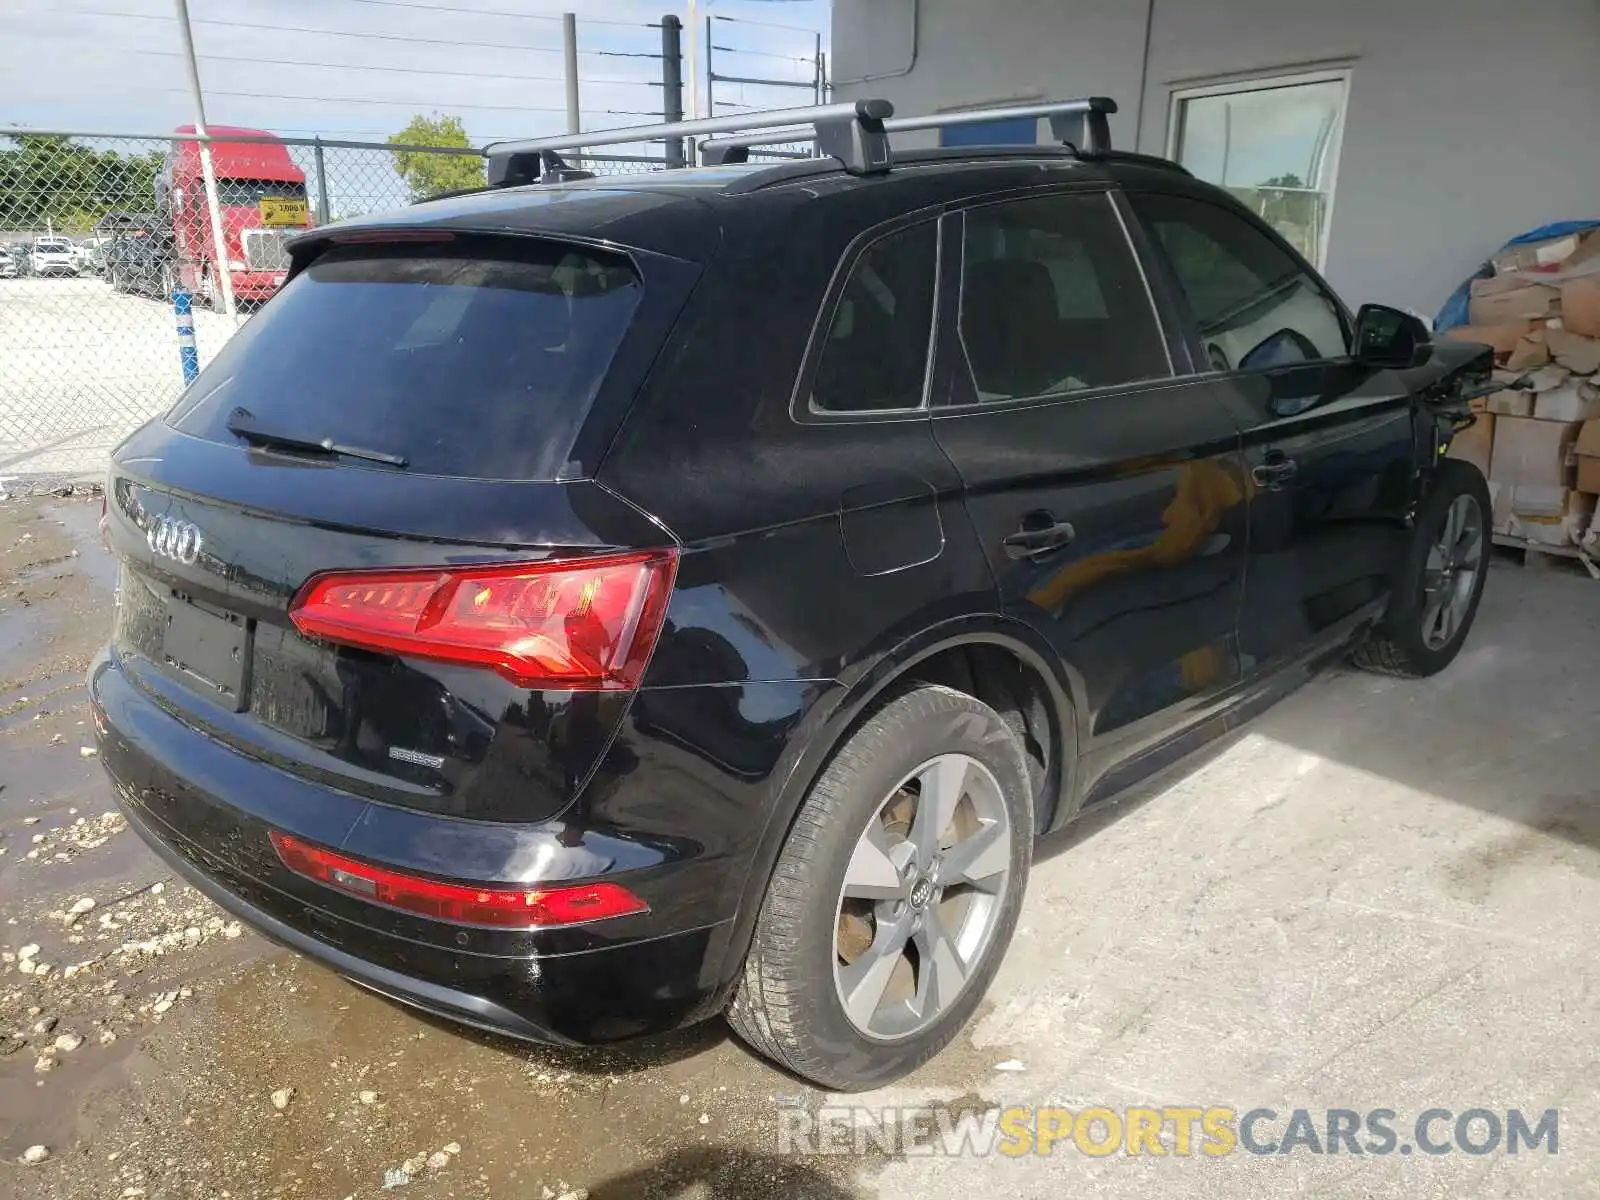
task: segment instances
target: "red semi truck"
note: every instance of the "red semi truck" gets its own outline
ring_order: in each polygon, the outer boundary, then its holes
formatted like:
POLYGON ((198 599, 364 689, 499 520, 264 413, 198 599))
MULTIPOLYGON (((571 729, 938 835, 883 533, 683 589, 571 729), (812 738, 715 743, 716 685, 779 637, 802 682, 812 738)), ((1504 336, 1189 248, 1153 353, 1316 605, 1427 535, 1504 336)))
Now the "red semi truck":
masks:
MULTIPOLYGON (((249 137, 251 141, 212 141, 211 152, 221 214, 227 271, 236 301, 263 302, 283 283, 289 263, 284 244, 287 236, 312 226, 304 173, 291 159, 287 147, 272 134, 254 129, 212 125, 207 131, 214 137, 249 137)), ((173 252, 172 283, 184 285, 200 301, 221 308, 220 285, 199 144, 191 140, 174 140, 156 185, 157 205, 171 222, 173 252)), ((194 125, 178 127, 178 134, 194 134, 194 125)))

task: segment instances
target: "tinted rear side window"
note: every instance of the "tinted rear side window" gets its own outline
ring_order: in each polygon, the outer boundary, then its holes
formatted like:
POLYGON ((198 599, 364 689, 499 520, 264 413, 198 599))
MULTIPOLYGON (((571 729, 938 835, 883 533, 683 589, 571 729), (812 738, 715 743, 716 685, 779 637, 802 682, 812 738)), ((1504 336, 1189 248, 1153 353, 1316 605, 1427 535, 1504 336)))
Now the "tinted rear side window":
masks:
POLYGON ((566 453, 550 440, 571 435, 594 397, 642 296, 642 284, 626 260, 553 244, 525 243, 487 258, 482 252, 441 247, 347 247, 330 251, 294 279, 230 341, 168 418, 179 430, 217 442, 237 442, 225 426, 234 408, 248 409, 254 425, 287 436, 339 442, 403 456, 418 473, 509 479, 545 478, 566 453))
POLYGON ((811 403, 814 409, 831 412, 879 411, 914 408, 922 405, 932 329, 937 265, 937 225, 932 221, 882 237, 870 245, 856 260, 835 305, 813 382, 811 403))

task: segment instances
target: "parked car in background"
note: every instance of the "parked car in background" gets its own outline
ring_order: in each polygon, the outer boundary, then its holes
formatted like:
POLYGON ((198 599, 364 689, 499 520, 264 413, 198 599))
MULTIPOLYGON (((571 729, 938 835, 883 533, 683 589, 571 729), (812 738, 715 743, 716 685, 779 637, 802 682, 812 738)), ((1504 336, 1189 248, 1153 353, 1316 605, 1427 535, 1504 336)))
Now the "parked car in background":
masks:
POLYGON ((35 239, 31 255, 34 274, 41 276, 76 277, 80 272, 77 254, 71 241, 63 237, 42 237, 35 239))
POLYGON ((33 274, 32 251, 31 245, 25 242, 12 243, 8 248, 16 269, 16 277, 26 277, 33 274))
POLYGON ((75 245, 74 252, 80 273, 97 275, 101 273, 104 263, 104 252, 101 245, 94 241, 84 241, 75 245))
POLYGON ((140 229, 129 229, 113 238, 105 250, 105 274, 114 291, 163 297, 170 294, 175 282, 172 253, 169 243, 159 232, 140 229))
POLYGON ((16 278, 18 274, 18 269, 15 258, 7 247, 0 246, 0 278, 16 278))

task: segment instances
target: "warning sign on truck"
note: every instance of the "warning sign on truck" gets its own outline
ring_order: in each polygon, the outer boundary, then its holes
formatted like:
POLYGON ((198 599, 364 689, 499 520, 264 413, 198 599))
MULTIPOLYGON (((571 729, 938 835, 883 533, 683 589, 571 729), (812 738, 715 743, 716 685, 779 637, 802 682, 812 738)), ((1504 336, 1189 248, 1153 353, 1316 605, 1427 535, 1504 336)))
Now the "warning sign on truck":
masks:
POLYGON ((305 199, 291 197, 263 197, 259 203, 260 212, 263 225, 270 227, 293 226, 304 226, 308 224, 308 206, 305 199))

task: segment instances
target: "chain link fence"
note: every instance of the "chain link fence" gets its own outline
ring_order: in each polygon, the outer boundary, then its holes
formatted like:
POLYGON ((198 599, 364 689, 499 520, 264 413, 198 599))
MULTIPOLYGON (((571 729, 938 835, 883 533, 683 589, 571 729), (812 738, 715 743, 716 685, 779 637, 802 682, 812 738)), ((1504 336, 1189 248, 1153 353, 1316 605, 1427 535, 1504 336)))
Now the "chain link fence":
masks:
MULTIPOLYGON (((208 140, 186 131, 146 136, 0 127, 0 492, 36 489, 102 473, 108 451, 134 428, 172 407, 198 366, 202 369, 281 283, 288 267, 285 240, 298 230, 399 207, 436 194, 484 185, 484 151, 280 135, 213 126, 208 140), (173 296, 179 290, 193 296, 193 350, 181 338, 173 296)), ((719 16, 705 25, 704 92, 684 72, 683 22, 670 12, 653 24, 592 17, 566 48, 569 122, 593 115, 599 127, 683 118, 686 98, 703 96, 707 111, 785 106, 808 88, 817 99, 828 93, 820 38, 812 32, 719 16), (600 98, 575 114, 574 62, 600 98)), ((570 156, 571 166, 605 177, 668 169, 696 158, 690 140, 680 148, 652 141, 570 156)), ((387 43, 427 43, 440 49, 493 48, 452 34, 440 40, 409 33, 384 37, 387 43)), ((753 149, 753 162, 809 157, 810 143, 753 149)), ((366 35, 325 27, 305 32, 355 45, 366 35)), ((513 39, 525 54, 557 53, 546 41, 513 39)), ((258 98, 296 104, 319 97, 275 93, 275 83, 258 98)), ((555 110, 503 104, 478 110, 530 114, 555 110)), ((229 17, 202 20, 210 36, 230 25, 229 17)), ((174 42, 137 52, 179 57, 174 42)), ((338 69, 321 55, 317 60, 282 64, 338 69)), ((247 61, 200 52, 203 63, 247 61)), ((217 92, 230 106, 248 93, 217 92)), ((534 65, 526 80, 548 82, 534 65)), ((269 123, 289 135, 307 130, 269 123)), ((357 97, 360 104, 401 104, 357 97)))
POLYGON ((285 238, 307 226, 399 207, 444 188, 481 186, 484 176, 481 152, 266 137, 211 143, 218 223, 212 222, 200 142, 191 136, 140 137, 0 131, 0 264, 0 492, 8 478, 44 481, 99 472, 109 449, 138 425, 170 407, 186 385, 171 293, 181 287, 194 295, 194 333, 200 366, 209 361, 256 307, 275 291, 288 265, 285 238), (232 291, 235 311, 229 314, 226 291, 232 291))
MULTIPOLYGON (((192 293, 197 364, 203 367, 282 281, 288 264, 284 241, 295 232, 349 217, 395 209, 437 192, 482 186, 485 177, 482 151, 222 133, 209 142, 216 203, 208 199, 201 140, 190 134, 131 136, 0 129, 0 393, 0 493, 20 480, 36 487, 100 472, 109 450, 135 427, 170 408, 187 385, 172 295, 178 288, 192 293)), ((637 174, 669 166, 660 145, 644 145, 637 152, 576 155, 572 165, 603 176, 637 174)), ((767 162, 810 155, 809 144, 756 148, 751 158, 767 162)))

